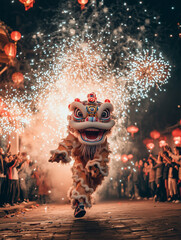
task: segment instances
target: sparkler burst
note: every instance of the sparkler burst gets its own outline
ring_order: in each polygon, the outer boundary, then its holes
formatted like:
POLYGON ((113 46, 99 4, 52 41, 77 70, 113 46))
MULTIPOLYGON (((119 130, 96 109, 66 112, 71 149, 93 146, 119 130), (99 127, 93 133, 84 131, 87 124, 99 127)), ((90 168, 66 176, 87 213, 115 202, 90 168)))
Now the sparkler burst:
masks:
POLYGON ((33 139, 39 141, 38 145, 43 154, 48 157, 47 144, 49 145, 49 148, 54 147, 59 140, 66 135, 66 130, 68 110, 68 106, 74 99, 78 97, 83 100, 86 99, 87 93, 95 91, 98 97, 99 101, 104 101, 107 97, 113 102, 116 107, 117 112, 114 114, 118 119, 121 111, 122 115, 126 115, 126 103, 129 100, 127 91, 125 87, 126 82, 122 80, 121 73, 116 72, 111 70, 108 64, 104 59, 105 55, 103 51, 102 45, 93 41, 84 42, 77 39, 78 38, 73 38, 65 52, 56 51, 56 56, 52 62, 52 69, 48 69, 45 73, 39 73, 39 78, 37 82, 38 83, 36 87, 39 88, 39 95, 37 99, 37 108, 39 109, 39 113, 35 117, 38 121, 35 120, 36 124, 32 126, 39 129, 34 132, 40 132, 40 136, 33 136, 33 139))
POLYGON ((28 103, 26 103, 26 104, 22 102, 23 98, 17 98, 17 96, 10 98, 8 94, 7 94, 5 99, 1 98, 0 99, 0 121, 1 133, 4 139, 9 135, 14 132, 18 133, 18 134, 24 131, 24 127, 29 125, 28 124, 30 123, 30 119, 32 115, 32 114, 28 105, 28 103))
POLYGON ((170 78, 171 67, 168 62, 165 62, 162 53, 159 53, 157 57, 157 55, 156 50, 152 48, 151 51, 143 49, 141 53, 137 48, 136 53, 137 54, 132 54, 130 55, 128 65, 127 64, 128 69, 128 73, 127 75, 128 79, 132 80, 133 82, 133 86, 135 87, 129 87, 130 90, 134 90, 132 92, 132 97, 136 98, 140 95, 144 98, 151 89, 151 88, 157 86, 155 87, 161 88, 162 85, 167 83, 169 78, 170 78))
POLYGON ((82 12, 80 6, 71 1, 61 1, 60 6, 56 11, 55 17, 45 20, 39 28, 38 32, 33 34, 32 39, 35 46, 34 48, 35 58, 30 61, 31 71, 25 75, 25 92, 24 96, 20 96, 12 97, 8 92, 7 99, 14 99, 13 102, 21 103, 21 108, 31 122, 31 127, 25 128, 24 145, 27 151, 27 145, 33 144, 31 151, 36 158, 43 159, 47 159, 49 155, 49 150, 55 146, 66 133, 68 106, 75 98, 86 99, 87 93, 94 92, 97 94, 98 100, 103 101, 108 97, 115 106, 115 117, 117 120, 111 139, 111 147, 113 151, 112 159, 117 153, 121 153, 125 143, 128 139, 124 121, 129 115, 129 103, 138 99, 147 98, 148 94, 152 87, 157 86, 160 90, 162 85, 166 83, 170 74, 170 67, 161 54, 157 55, 156 50, 152 50, 151 54, 148 50, 141 50, 151 47, 148 38, 152 33, 150 24, 158 25, 158 18, 151 15, 143 5, 142 1, 139 1, 138 6, 130 6, 125 2, 117 4, 115 3, 109 8, 105 5, 103 0, 99 1, 91 0, 82 12), (32 112, 32 100, 35 106, 32 112), (36 108, 36 114, 33 114, 36 108))

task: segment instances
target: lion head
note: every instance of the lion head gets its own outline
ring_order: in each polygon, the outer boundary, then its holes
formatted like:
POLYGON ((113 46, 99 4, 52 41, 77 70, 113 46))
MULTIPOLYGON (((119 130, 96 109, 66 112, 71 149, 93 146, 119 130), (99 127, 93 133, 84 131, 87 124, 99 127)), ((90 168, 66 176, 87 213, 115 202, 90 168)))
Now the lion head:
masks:
POLYGON ((110 102, 110 100, 106 99, 104 103, 97 101, 96 95, 95 93, 91 93, 86 97, 88 97, 87 101, 80 101, 80 99, 76 98, 73 103, 72 102, 69 106, 69 110, 73 112, 72 113, 68 118, 69 122, 69 130, 74 136, 78 138, 79 142, 86 145, 96 145, 104 143, 106 139, 107 135, 115 124, 115 122, 112 118, 113 106, 110 102))

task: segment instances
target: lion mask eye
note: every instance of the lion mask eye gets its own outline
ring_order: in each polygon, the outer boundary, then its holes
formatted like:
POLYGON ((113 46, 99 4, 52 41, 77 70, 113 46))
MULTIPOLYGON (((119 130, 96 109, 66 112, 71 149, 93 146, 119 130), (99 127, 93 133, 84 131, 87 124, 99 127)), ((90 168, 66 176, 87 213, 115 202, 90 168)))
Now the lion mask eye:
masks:
POLYGON ((83 116, 83 114, 80 109, 76 108, 75 107, 74 113, 75 117, 82 118, 83 116))
POLYGON ((101 118, 106 119, 104 118, 109 118, 110 117, 110 113, 109 109, 106 109, 102 112, 101 117, 101 118))

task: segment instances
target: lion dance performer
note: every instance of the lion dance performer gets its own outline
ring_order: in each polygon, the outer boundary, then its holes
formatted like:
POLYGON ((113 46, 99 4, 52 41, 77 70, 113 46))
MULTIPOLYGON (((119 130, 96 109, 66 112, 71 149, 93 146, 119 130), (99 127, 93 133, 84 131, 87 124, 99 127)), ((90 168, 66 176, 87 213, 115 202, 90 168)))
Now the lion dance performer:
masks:
POLYGON ((74 216, 78 218, 84 216, 86 212, 84 207, 91 207, 91 195, 102 182, 105 176, 108 176, 108 165, 109 160, 108 156, 110 152, 107 140, 107 136, 116 122, 110 117, 113 110, 113 106, 107 98, 104 103, 98 102, 95 93, 89 93, 87 101, 81 101, 77 97, 69 106, 69 110, 73 112, 68 118, 69 122, 68 129, 69 135, 60 142, 58 148, 50 152, 52 155, 49 161, 52 162, 58 162, 67 163, 71 161, 70 156, 74 158, 75 162, 72 168, 73 177, 73 185, 68 193, 72 203, 72 207, 75 209, 74 216))

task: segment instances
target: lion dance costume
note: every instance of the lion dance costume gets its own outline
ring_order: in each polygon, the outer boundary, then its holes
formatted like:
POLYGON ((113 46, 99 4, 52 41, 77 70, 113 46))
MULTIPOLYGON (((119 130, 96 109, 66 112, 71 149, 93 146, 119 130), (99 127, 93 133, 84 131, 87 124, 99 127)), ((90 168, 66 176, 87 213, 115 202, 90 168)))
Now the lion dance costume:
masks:
POLYGON ((60 162, 67 163, 71 161, 70 156, 74 158, 75 162, 72 168, 73 177, 73 185, 68 193, 72 203, 72 207, 75 209, 74 216, 76 217, 80 217, 84 216, 86 212, 83 206, 91 208, 91 195, 102 182, 105 176, 108 176, 108 164, 109 160, 108 156, 110 152, 107 141, 107 136, 116 122, 110 117, 113 110, 113 106, 107 98, 104 103, 98 102, 95 93, 89 93, 87 101, 81 101, 77 97, 69 106, 69 110, 73 112, 68 118, 69 122, 68 129, 69 135, 60 142, 58 148, 50 152, 52 155, 49 161, 52 162, 60 162))

